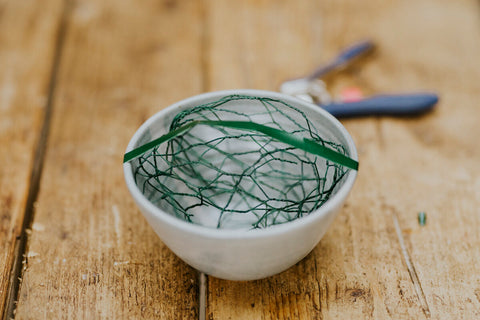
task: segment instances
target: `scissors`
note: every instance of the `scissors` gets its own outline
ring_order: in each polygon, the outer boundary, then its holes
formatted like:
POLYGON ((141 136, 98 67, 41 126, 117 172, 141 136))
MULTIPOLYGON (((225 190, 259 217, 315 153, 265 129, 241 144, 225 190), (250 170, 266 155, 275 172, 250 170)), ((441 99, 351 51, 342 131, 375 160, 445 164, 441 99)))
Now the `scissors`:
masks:
POLYGON ((342 69, 361 56, 371 52, 374 48, 374 43, 369 40, 356 43, 340 52, 332 61, 315 69, 312 73, 304 77, 283 82, 280 88, 281 92, 298 97, 317 104, 336 117, 379 116, 385 115, 392 116, 412 116, 422 114, 427 112, 434 108, 438 101, 438 95, 434 93, 423 92, 403 94, 382 94, 369 97, 354 101, 345 101, 341 102, 333 101, 327 90, 324 82, 317 79, 335 70, 342 69))

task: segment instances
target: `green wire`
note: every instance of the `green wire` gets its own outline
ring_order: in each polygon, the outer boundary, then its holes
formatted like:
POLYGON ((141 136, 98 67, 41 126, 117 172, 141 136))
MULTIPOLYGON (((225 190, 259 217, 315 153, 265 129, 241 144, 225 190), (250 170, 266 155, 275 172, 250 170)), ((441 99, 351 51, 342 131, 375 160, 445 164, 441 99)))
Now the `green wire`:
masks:
POLYGON ((260 124, 248 121, 196 120, 177 128, 158 138, 132 150, 124 155, 124 163, 128 162, 142 155, 148 151, 180 135, 198 125, 206 125, 212 127, 223 127, 262 133, 274 139, 315 155, 322 157, 335 163, 354 170, 358 170, 359 165, 357 161, 353 159, 316 142, 314 140, 306 138, 299 138, 292 134, 281 130, 260 124))
POLYGON ((180 112, 173 118, 168 133, 125 154, 124 163, 135 159, 133 170, 136 184, 150 201, 170 214, 188 222, 219 228, 241 227, 262 228, 291 221, 309 214, 323 205, 335 191, 338 185, 347 174, 349 169, 358 170, 358 162, 348 157, 347 150, 344 145, 321 139, 318 130, 302 110, 280 99, 233 94, 180 112), (199 125, 217 129, 219 134, 213 136, 199 134, 200 130, 191 130, 199 125), (251 112, 234 101, 247 101, 251 112), (252 147, 243 148, 245 143, 251 143, 252 147), (205 213, 204 208, 214 209, 205 213))

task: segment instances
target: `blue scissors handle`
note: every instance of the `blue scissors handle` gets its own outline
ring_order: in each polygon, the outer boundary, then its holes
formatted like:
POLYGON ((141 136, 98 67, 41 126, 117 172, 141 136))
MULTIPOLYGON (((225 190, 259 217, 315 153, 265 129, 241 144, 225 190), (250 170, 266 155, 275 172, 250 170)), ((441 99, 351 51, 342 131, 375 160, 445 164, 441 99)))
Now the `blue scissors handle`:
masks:
POLYGON ((306 77, 309 80, 313 80, 321 77, 336 69, 342 68, 353 61, 354 59, 359 57, 373 50, 375 46, 373 42, 369 40, 358 42, 340 52, 335 58, 328 63, 319 67, 313 71, 310 75, 306 77))
POLYGON ((336 117, 350 117, 382 115, 397 116, 410 116, 424 113, 432 109, 438 101, 438 95, 431 93, 412 93, 414 94, 391 95, 377 95, 359 101, 351 102, 336 102, 320 106, 336 117))

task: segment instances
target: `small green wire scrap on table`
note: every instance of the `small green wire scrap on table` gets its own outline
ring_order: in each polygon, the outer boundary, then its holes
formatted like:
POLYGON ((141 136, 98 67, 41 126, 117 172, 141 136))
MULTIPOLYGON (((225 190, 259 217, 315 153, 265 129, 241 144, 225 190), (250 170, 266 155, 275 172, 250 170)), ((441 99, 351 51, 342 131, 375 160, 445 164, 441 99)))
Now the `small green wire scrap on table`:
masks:
POLYGON ((136 183, 145 196, 160 209, 188 222, 216 228, 264 228, 294 220, 308 214, 317 209, 329 199, 349 170, 358 170, 358 162, 348 156, 343 145, 321 139, 319 131, 302 110, 281 100, 263 97, 239 95, 228 95, 216 101, 207 103, 179 112, 172 120, 168 133, 125 154, 124 162, 132 161, 136 183))

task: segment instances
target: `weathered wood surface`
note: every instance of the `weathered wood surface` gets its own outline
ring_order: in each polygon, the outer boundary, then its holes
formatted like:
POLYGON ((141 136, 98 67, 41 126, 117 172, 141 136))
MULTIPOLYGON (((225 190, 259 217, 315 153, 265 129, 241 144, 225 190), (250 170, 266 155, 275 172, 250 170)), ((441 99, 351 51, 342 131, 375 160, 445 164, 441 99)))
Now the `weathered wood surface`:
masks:
POLYGON ((13 302, 8 286, 14 261, 18 261, 15 251, 22 228, 32 168, 42 163, 43 155, 34 153, 40 140, 44 107, 50 104, 52 115, 47 115, 48 139, 38 195, 28 239, 16 313, 18 319, 95 318, 197 318, 199 314, 199 285, 196 272, 177 258, 161 243, 135 207, 124 185, 120 158, 133 132, 146 118, 172 102, 205 91, 236 88, 277 89, 282 80, 304 74, 348 44, 370 36, 380 46, 374 56, 326 80, 329 88, 336 94, 349 85, 359 85, 367 94, 419 90, 436 90, 442 99, 435 112, 419 118, 371 118, 343 120, 358 146, 361 165, 358 180, 348 202, 325 237, 308 257, 286 272, 264 280, 249 282, 230 282, 207 276, 206 311, 207 319, 423 319, 480 318, 480 211, 480 157, 478 117, 480 26, 478 1, 399 1, 217 1, 36 1, 2 2, 0 17, 0 202, 1 222, 0 297, 10 306, 13 302), (421 228, 416 220, 418 211, 427 212, 427 225, 421 228), (52 80, 51 100, 48 86, 52 80))
POLYGON ((220 1, 210 1, 211 56, 215 63, 211 65, 210 89, 229 87, 252 87, 276 90, 279 80, 302 74, 331 57, 343 47, 357 40, 371 36, 380 46, 374 57, 335 76, 327 78, 329 87, 336 93, 351 85, 357 85, 368 93, 422 90, 435 90, 441 94, 441 102, 435 112, 417 119, 353 119, 343 121, 357 143, 360 156, 360 171, 357 183, 347 204, 327 234, 311 255, 291 269, 279 275, 261 281, 237 283, 208 278, 207 319, 366 319, 370 318, 443 319, 480 317, 480 247, 478 231, 480 227, 480 186, 479 108, 477 94, 480 90, 480 71, 478 60, 480 50, 478 2, 426 1, 299 1, 295 7, 286 2, 263 1, 256 4, 233 4, 220 1), (418 226, 417 215, 418 211, 426 211, 428 221, 425 227, 418 226), (226 32, 235 35, 236 41, 225 47, 226 32), (235 64, 225 57, 234 56, 235 64))
POLYGON ((5 308, 9 309, 11 287, 16 285, 15 269, 21 265, 22 255, 21 249, 22 227, 27 205, 28 194, 33 192, 30 183, 39 176, 32 177, 32 171, 39 172, 34 165, 35 154, 40 141, 42 122, 48 101, 48 93, 55 48, 56 36, 62 7, 60 1, 53 0, 34 3, 30 1, 12 1, 0 3, 0 317, 4 314, 5 308), (43 14, 37 13, 43 10, 43 14))
POLYGON ((138 5, 136 1, 92 1, 72 2, 67 3, 63 45, 55 88, 50 132, 44 167, 26 259, 16 315, 20 319, 166 318, 196 318, 198 313, 197 272, 181 261, 162 244, 138 211, 129 195, 123 180, 122 159, 126 145, 132 134, 147 117, 173 101, 201 92, 200 38, 201 12, 195 2, 168 2, 148 1, 138 5))

